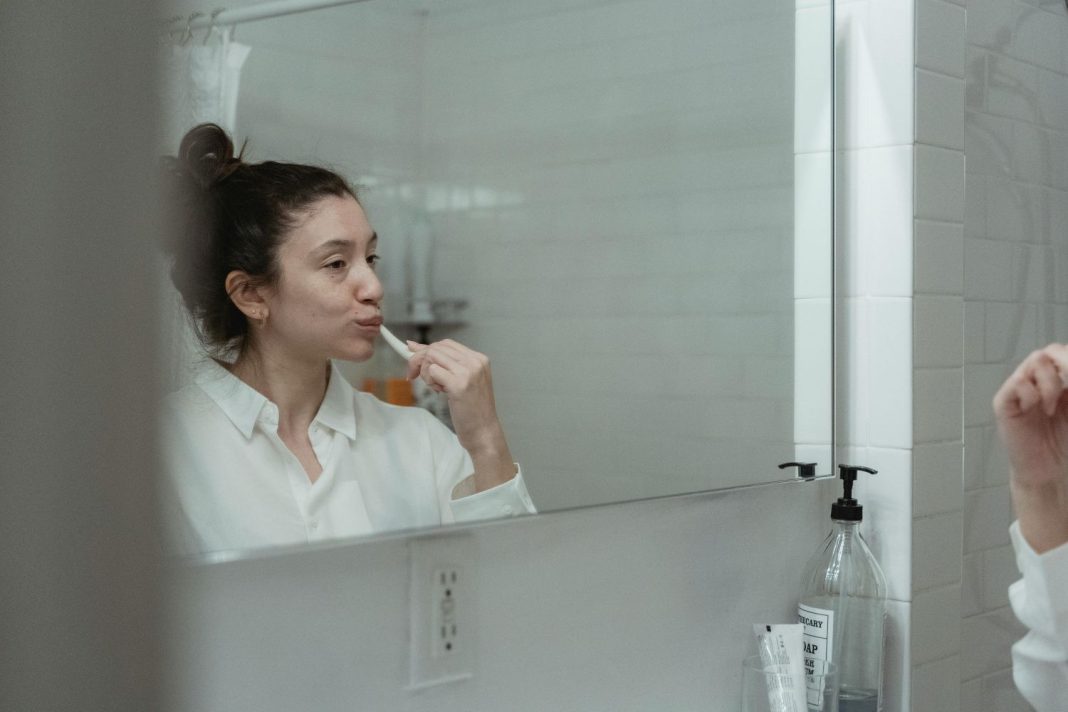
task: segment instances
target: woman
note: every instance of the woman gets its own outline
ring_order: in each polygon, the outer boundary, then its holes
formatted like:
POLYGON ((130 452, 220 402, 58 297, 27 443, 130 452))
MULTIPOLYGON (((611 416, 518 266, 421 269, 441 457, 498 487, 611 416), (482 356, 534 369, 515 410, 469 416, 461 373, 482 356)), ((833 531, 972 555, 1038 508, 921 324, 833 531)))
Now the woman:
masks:
POLYGON ((338 175, 319 167, 272 162, 249 164, 234 156, 232 141, 219 126, 204 123, 184 136, 177 158, 164 159, 167 173, 173 179, 182 223, 171 277, 213 358, 206 361, 193 384, 168 397, 163 418, 166 474, 162 495, 171 549, 183 554, 297 543, 535 511, 496 415, 489 362, 486 357, 448 339, 428 346, 409 342, 408 378, 420 378, 447 397, 456 435, 423 410, 391 406, 350 387, 330 360, 366 361, 373 353, 380 329, 383 288, 375 273, 377 238, 351 188, 338 175))
POLYGON ((1068 708, 1068 345, 1052 344, 1026 358, 1000 388, 993 403, 1001 436, 1008 450, 1011 468, 1010 485, 1016 519, 1010 530, 1022 579, 1010 587, 1010 601, 1017 616, 1031 631, 1013 646, 1014 677, 1017 687, 1038 712, 1062 712, 1068 708))

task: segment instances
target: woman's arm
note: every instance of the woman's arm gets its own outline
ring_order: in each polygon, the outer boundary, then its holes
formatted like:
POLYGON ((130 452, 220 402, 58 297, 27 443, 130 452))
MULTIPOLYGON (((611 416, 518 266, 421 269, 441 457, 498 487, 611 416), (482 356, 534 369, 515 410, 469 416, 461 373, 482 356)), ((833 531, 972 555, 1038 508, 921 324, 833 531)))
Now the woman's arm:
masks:
POLYGON ((458 439, 471 458, 474 468, 473 481, 465 488, 469 493, 485 491, 511 480, 516 474, 516 467, 496 412, 489 358, 452 340, 444 340, 428 345, 424 345, 409 341, 408 345, 414 354, 409 361, 407 375, 409 379, 421 377, 434 391, 446 393, 451 418, 458 439))
POLYGON ((998 390, 993 403, 999 431, 1008 451, 1011 468, 1010 485, 1015 513, 1023 536, 1039 555, 1068 541, 1068 345, 1052 344, 1029 355, 998 390))

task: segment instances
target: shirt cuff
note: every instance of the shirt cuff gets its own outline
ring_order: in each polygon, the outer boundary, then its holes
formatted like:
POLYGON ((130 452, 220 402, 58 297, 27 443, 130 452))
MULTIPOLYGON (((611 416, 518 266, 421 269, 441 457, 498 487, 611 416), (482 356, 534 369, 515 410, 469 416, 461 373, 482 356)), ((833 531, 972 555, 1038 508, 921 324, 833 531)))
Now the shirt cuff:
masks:
POLYGON ((1010 599, 1021 621, 1033 628, 1031 622, 1023 618, 1034 616, 1036 623, 1050 625, 1061 635, 1068 634, 1068 580, 1068 542, 1038 555, 1022 534, 1017 520, 1010 527, 1010 535, 1015 552, 1018 567, 1023 579, 1010 586, 1010 599))
POLYGON ((516 462, 516 474, 511 480, 481 492, 454 500, 450 504, 456 522, 465 522, 508 517, 537 513, 525 484, 520 466, 516 462))

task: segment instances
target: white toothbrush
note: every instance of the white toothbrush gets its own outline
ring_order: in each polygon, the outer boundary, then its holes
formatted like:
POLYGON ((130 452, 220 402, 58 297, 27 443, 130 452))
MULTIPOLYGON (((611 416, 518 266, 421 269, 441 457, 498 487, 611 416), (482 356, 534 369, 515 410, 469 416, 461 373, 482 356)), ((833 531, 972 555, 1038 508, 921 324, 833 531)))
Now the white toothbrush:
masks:
POLYGON ((407 360, 412 358, 413 352, 383 325, 379 329, 382 336, 390 347, 399 355, 407 360))

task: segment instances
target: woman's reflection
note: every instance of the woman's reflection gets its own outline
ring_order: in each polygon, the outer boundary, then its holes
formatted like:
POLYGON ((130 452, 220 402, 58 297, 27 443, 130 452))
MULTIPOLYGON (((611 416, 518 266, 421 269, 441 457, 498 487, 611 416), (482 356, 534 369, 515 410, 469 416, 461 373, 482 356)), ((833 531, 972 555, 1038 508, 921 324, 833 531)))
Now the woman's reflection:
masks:
POLYGON ((314 166, 273 162, 251 164, 234 155, 232 141, 219 126, 204 123, 185 134, 177 156, 163 160, 182 221, 171 275, 210 355, 191 384, 167 398, 162 427, 166 472, 162 494, 171 550, 183 554, 273 546, 531 512, 535 511, 496 414, 489 362, 485 356, 449 339, 423 346, 412 342, 408 378, 419 378, 448 398, 455 434, 422 409, 393 406, 351 388, 330 359, 365 361, 372 356, 381 327, 382 286, 375 272, 377 237, 353 191, 336 173, 314 166))

